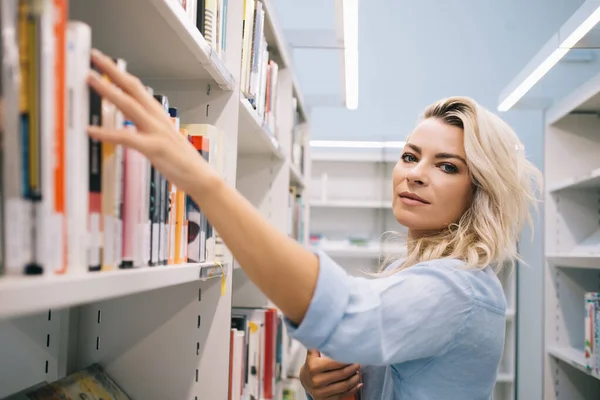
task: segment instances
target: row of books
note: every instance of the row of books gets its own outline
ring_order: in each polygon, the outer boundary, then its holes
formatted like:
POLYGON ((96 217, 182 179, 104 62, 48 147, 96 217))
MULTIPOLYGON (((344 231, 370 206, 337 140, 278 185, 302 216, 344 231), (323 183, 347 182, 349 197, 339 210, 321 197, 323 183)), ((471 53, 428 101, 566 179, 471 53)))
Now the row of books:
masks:
POLYGON ((586 367, 589 371, 599 374, 600 372, 600 352, 598 348, 600 345, 600 292, 585 292, 584 297, 585 314, 584 323, 584 336, 585 334, 584 348, 586 367))
POLYGON ((279 65, 271 58, 264 32, 265 20, 265 13, 264 6, 261 0, 245 0, 243 14, 242 57, 240 86, 242 92, 256 111, 266 127, 273 136, 277 137, 276 122, 276 108, 278 89, 278 77, 279 65))
POLYGON ((223 61, 225 61, 226 47, 227 16, 228 4, 228 0, 178 0, 180 4, 186 12, 188 17, 201 33, 206 41, 216 52, 223 61))
POLYGON ((288 235, 303 244, 305 228, 303 214, 304 216, 304 201, 302 195, 298 192, 296 187, 290 186, 289 190, 288 205, 288 235))
POLYGON ((276 385, 281 379, 285 379, 283 368, 284 343, 283 338, 283 321, 277 310, 273 308, 232 307, 229 362, 229 395, 228 400, 250 400, 257 399, 270 400, 276 398, 277 394, 276 385))
POLYGON ((56 381, 49 383, 45 381, 13 394, 4 400, 43 400, 66 399, 92 399, 115 400, 129 400, 131 399, 106 372, 99 364, 93 364, 85 368, 69 375, 56 381))
MULTIPOLYGON (((193 201, 151 166, 147 159, 134 150, 93 140, 87 134, 87 126, 91 124, 113 129, 129 129, 135 134, 135 127, 115 106, 92 91, 85 81, 89 70, 92 33, 88 25, 80 21, 68 21, 68 0, 3 0, 1 4, 3 49, 2 78, 4 109, 1 190, 3 207, 1 272, 12 275, 95 271, 215 260, 220 253, 217 235, 193 201)), ((146 88, 171 116, 175 130, 186 136, 214 168, 220 168, 220 134, 214 126, 203 124, 181 125, 177 108, 170 104, 167 96, 146 88)), ((117 59, 118 67, 126 71, 126 60, 117 59)))

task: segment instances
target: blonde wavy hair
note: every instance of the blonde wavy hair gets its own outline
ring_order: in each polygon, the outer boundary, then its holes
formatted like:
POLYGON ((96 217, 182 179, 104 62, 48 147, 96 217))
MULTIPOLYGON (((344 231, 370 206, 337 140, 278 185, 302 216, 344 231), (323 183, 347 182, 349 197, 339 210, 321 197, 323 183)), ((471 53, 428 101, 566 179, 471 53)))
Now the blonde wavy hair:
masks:
MULTIPOLYGON (((449 225, 447 229, 417 238, 406 237, 403 244, 405 254, 391 254, 385 257, 382 269, 394 262, 398 263, 391 273, 425 261, 443 258, 463 259, 467 268, 482 269, 489 265, 498 273, 506 266, 514 267, 516 261, 520 260, 518 252, 519 235, 526 221, 532 226, 531 211, 537 210, 537 190, 541 190, 542 174, 526 157, 523 145, 511 127, 497 116, 467 97, 451 97, 435 102, 425 109, 422 119, 436 118, 449 125, 463 129, 466 159, 473 185, 474 195, 471 203, 458 222, 449 225)), ((401 236, 395 232, 390 238, 398 240, 401 236)))

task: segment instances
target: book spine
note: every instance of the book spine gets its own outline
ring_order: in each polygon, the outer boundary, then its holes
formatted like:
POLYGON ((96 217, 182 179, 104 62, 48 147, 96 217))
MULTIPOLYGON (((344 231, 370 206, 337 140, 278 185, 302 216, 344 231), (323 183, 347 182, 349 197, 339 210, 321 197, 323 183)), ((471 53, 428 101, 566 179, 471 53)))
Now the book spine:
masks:
MULTIPOLYGON (((120 145, 115 145, 114 174, 114 179, 113 215, 113 228, 114 240, 113 244, 114 260, 115 267, 119 267, 122 265, 123 253, 123 215, 124 199, 123 195, 124 185, 124 148, 120 145)), ((124 115, 119 109, 115 107, 114 114, 114 128, 118 130, 124 129, 125 125, 124 115)), ((120 71, 125 72, 128 67, 124 59, 114 59, 114 61, 120 71)))
MULTIPOLYGON (((105 224, 103 217, 103 192, 106 188, 104 186, 103 153, 105 144, 97 140, 89 138, 89 207, 91 250, 89 268, 90 271, 100 271, 106 257, 106 252, 108 247, 104 237, 104 231, 108 228, 105 224)), ((90 89, 89 114, 90 125, 103 126, 102 99, 96 92, 90 89)))
MULTIPOLYGON (((202 260, 215 260, 215 239, 214 230, 212 226, 206 217, 204 213, 202 213, 202 229, 205 235, 201 243, 202 260)), ((210 163, 211 156, 211 152, 210 148, 211 142, 210 138, 206 136, 202 136, 201 141, 202 155, 206 162, 210 163)))
POLYGON ((26 118, 22 127, 24 158, 24 166, 26 172, 25 197, 28 201, 26 219, 26 225, 28 229, 26 235, 30 252, 25 268, 25 273, 35 275, 42 273, 42 266, 38 263, 37 240, 36 213, 39 209, 42 195, 41 190, 40 167, 40 144, 39 97, 39 48, 40 44, 39 37, 39 4, 28 2, 24 12, 24 20, 20 37, 26 45, 24 52, 21 77, 22 93, 21 99, 24 103, 26 112, 22 115, 26 118))
MULTIPOLYGON (((168 260, 169 228, 168 224, 169 196, 168 198, 169 190, 168 191, 169 183, 165 177, 157 171, 155 171, 156 177, 156 189, 157 225, 156 229, 158 230, 157 237, 158 244, 157 253, 157 265, 166 265, 168 260)), ((154 97, 161 105, 168 115, 169 103, 167 96, 160 94, 155 94, 154 97)))
POLYGON ((593 363, 594 341, 594 336, 593 329, 594 325, 593 298, 593 293, 586 292, 584 296, 585 304, 585 330, 584 334, 585 338, 584 345, 585 367, 591 371, 594 367, 593 363))
POLYGON ((69 273, 86 271, 90 268, 99 268, 99 248, 89 246, 95 244, 92 235, 97 227, 97 218, 93 214, 99 190, 99 171, 94 161, 99 143, 90 139, 86 132, 87 124, 100 124, 98 112, 91 114, 91 101, 98 102, 98 97, 92 94, 86 81, 86 77, 90 68, 91 28, 83 22, 69 21, 67 25, 67 73, 66 77, 67 89, 67 120, 65 169, 66 173, 65 190, 67 230, 67 268, 69 273))
MULTIPOLYGON (((142 204, 142 188, 144 184, 143 165, 140 159, 141 154, 135 150, 130 148, 124 149, 123 178, 123 209, 122 218, 123 228, 122 257, 121 268, 127 268, 140 267, 142 262, 139 252, 138 236, 141 217, 137 210, 143 209, 142 204)), ((128 121, 124 125, 135 134, 135 129, 132 123, 128 121)))
POLYGON ((168 191, 169 184, 168 180, 161 174, 159 174, 160 189, 159 196, 160 207, 159 208, 159 230, 160 228, 159 261, 159 265, 167 265, 168 259, 168 252, 169 228, 168 224, 169 202, 169 189, 168 191))
POLYGON ((159 201, 160 179, 159 173, 152 165, 150 168, 150 187, 149 200, 150 204, 149 208, 150 230, 150 265, 153 266, 159 265, 159 243, 160 237, 159 232, 160 232, 159 209, 160 206, 159 201))
POLYGON ((53 0, 53 11, 55 16, 53 30, 55 42, 54 77, 55 81, 54 94, 55 109, 54 142, 54 155, 53 177, 54 181, 53 216, 51 224, 54 230, 51 234, 51 241, 53 242, 54 266, 56 273, 63 273, 67 272, 68 243, 67 232, 66 201, 66 176, 67 172, 65 167, 66 159, 66 143, 67 128, 66 124, 67 112, 67 106, 66 59, 67 43, 66 39, 68 15, 68 0, 53 0))
MULTIPOLYGON (((168 248, 169 252, 168 257, 168 264, 181 263, 182 256, 180 254, 181 245, 178 239, 181 240, 181 232, 178 232, 183 221, 182 220, 179 224, 177 218, 179 214, 183 215, 178 208, 180 206, 177 201, 177 197, 178 189, 174 183, 170 183, 168 189, 169 206, 168 215, 168 248)), ((176 131, 179 132, 180 128, 178 109, 174 107, 170 107, 168 111, 176 131)))
MULTIPOLYGON (((187 251, 188 257, 188 262, 195 263, 205 261, 205 255, 204 246, 206 233, 203 225, 204 221, 203 214, 199 207, 191 197, 186 196, 187 208, 186 208, 188 223, 187 251)), ((189 137, 192 144, 201 156, 203 155, 202 138, 201 136, 190 135, 189 137)))
POLYGON ((63 267, 60 256, 62 248, 61 215, 55 212, 54 202, 55 198, 55 177, 54 173, 55 159, 55 127, 56 109, 55 44, 54 27, 55 13, 53 0, 41 0, 40 6, 38 35, 40 44, 38 49, 39 57, 39 64, 37 68, 39 72, 38 98, 40 113, 40 124, 38 133, 40 149, 38 156, 38 161, 40 188, 40 199, 37 205, 36 215, 35 246, 36 261, 45 273, 52 273, 63 267))
POLYGON ((18 30, 21 16, 19 0, 4 0, 0 2, 2 23, 2 45, 3 49, 2 60, 3 105, 3 157, 2 162, 3 198, 3 237, 4 241, 3 262, 3 269, 5 274, 22 274, 27 252, 31 250, 27 248, 25 220, 26 202, 24 197, 22 161, 23 152, 21 138, 21 88, 20 84, 21 78, 18 30))
MULTIPOLYGON (((180 188, 175 188, 175 264, 187 263, 187 235, 186 206, 186 193, 180 188)), ((180 128, 179 120, 177 120, 176 127, 177 131, 185 137, 187 138, 187 131, 180 128)))

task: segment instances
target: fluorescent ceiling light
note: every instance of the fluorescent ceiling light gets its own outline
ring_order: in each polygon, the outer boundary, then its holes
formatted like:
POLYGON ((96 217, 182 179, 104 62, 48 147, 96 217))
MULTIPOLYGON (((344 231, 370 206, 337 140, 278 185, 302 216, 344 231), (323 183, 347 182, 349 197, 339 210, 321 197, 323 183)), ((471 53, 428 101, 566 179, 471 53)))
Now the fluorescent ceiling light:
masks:
POLYGON ((345 94, 345 104, 348 109, 353 110, 358 107, 358 81, 359 77, 358 70, 358 0, 343 0, 342 8, 344 40, 344 58, 345 70, 344 74, 345 94))
POLYGON ((402 141, 341 141, 319 140, 310 140, 310 147, 331 148, 362 148, 366 149, 369 148, 371 149, 376 148, 403 148, 406 142, 402 141))
POLYGON ((579 24, 577 28, 570 33, 567 37, 509 94, 501 101, 497 111, 504 112, 509 110, 544 76, 592 29, 600 22, 600 5, 594 9, 594 10, 584 21, 579 24))
POLYGON ((588 33, 600 22, 600 6, 595 9, 593 13, 580 24, 561 44, 559 47, 571 49, 573 47, 588 33))
POLYGON ((568 53, 569 49, 557 48, 530 74, 504 99, 498 107, 498 111, 504 112, 507 111, 515 105, 539 80, 562 58, 568 53))

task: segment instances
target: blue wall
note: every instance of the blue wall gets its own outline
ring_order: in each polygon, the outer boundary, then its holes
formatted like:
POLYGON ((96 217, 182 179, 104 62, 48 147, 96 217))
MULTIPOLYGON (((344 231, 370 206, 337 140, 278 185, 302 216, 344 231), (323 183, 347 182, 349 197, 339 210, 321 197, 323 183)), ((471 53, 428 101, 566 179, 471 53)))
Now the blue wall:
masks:
MULTIPOLYGON (((535 53, 581 4, 584 0, 456 0, 452 1, 422 0, 409 2, 394 0, 369 0, 360 2, 359 34, 360 65, 359 110, 351 111, 340 108, 313 108, 311 132, 313 139, 348 140, 401 140, 412 128, 420 113, 426 105, 440 98, 453 95, 471 96, 486 107, 495 110, 500 92, 535 53)), ((542 400, 543 324, 543 212, 541 208, 533 242, 529 229, 523 232, 521 252, 529 266, 519 269, 518 362, 518 400, 542 400)), ((335 52, 298 50, 293 53, 304 96, 339 93, 340 82, 335 72, 337 56, 335 52)), ((512 111, 502 116, 516 129, 524 142, 530 158, 541 168, 543 164, 543 117, 540 111, 512 111)), ((329 3, 322 13, 301 13, 296 9, 302 1, 280 0, 279 7, 285 26, 323 29, 327 24, 325 17, 329 18, 333 28, 333 8, 329 3)), ((315 0, 306 0, 311 7, 315 7, 315 0)))

